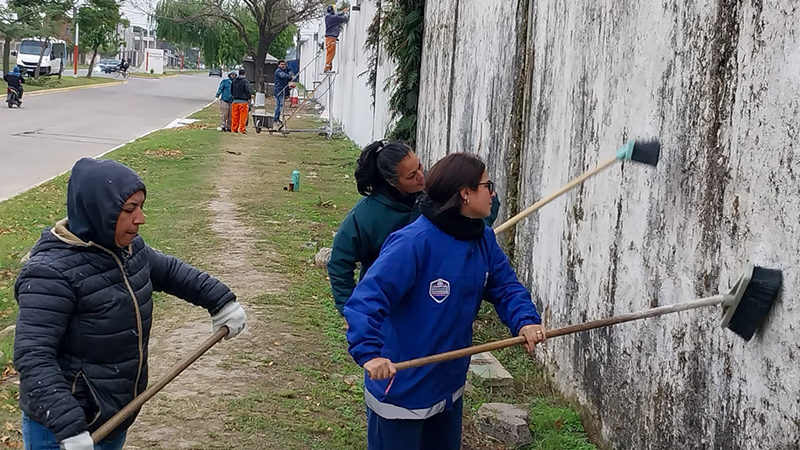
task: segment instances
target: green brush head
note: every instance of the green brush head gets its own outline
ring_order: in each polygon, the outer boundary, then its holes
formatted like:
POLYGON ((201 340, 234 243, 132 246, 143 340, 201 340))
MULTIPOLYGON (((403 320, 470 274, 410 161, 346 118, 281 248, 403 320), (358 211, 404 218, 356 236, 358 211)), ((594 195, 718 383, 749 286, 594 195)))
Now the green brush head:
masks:
POLYGON ((755 332, 765 321, 779 293, 782 282, 782 274, 780 270, 764 268, 758 266, 749 266, 745 274, 739 281, 732 292, 735 298, 733 302, 727 305, 724 310, 723 325, 747 341, 751 339, 755 332), (748 281, 749 270, 752 267, 752 274, 748 281))
POLYGON ((656 167, 660 156, 660 143, 656 140, 652 140, 650 141, 630 141, 621 147, 616 154, 617 159, 622 161, 627 160, 631 160, 656 167))

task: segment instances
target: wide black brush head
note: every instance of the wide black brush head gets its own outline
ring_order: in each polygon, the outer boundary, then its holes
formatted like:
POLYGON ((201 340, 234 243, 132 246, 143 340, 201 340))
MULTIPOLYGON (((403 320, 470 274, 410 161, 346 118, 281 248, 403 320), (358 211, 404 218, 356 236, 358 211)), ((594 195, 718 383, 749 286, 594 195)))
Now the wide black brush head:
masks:
POLYGON ((727 327, 748 342, 751 339, 756 330, 763 324, 777 297, 782 283, 782 271, 755 266, 752 277, 727 327))
POLYGON ((646 164, 656 167, 659 160, 661 146, 659 141, 654 140, 652 141, 636 141, 631 155, 631 160, 646 164))

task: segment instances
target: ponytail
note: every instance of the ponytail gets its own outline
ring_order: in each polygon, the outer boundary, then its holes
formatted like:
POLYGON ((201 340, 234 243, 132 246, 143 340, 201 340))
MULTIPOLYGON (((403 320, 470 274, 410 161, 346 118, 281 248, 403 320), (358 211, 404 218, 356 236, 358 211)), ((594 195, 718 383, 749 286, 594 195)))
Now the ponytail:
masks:
POLYGON ((413 150, 403 142, 397 141, 386 143, 382 141, 375 141, 364 148, 357 162, 357 167, 355 174, 358 192, 364 196, 368 196, 383 187, 395 185, 398 180, 397 166, 413 150))

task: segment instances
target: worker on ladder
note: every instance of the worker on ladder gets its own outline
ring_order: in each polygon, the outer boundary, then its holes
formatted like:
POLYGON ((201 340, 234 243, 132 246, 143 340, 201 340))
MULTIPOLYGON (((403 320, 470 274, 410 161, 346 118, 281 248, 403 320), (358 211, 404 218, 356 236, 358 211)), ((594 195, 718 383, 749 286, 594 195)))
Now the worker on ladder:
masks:
POLYGON ((326 50, 326 62, 324 70, 325 72, 329 72, 333 70, 333 60, 336 52, 336 48, 340 31, 341 25, 349 20, 348 8, 345 8, 342 12, 337 14, 334 6, 330 4, 327 8, 327 13, 325 17, 326 32, 325 36, 326 50))

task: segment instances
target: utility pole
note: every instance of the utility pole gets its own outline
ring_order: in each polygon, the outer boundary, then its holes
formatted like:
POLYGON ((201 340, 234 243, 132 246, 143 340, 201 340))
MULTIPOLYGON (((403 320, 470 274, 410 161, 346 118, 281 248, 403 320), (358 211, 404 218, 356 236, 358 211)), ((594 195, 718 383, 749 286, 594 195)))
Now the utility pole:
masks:
POLYGON ((79 26, 77 8, 77 2, 73 9, 73 19, 75 27, 75 38, 74 42, 73 63, 74 68, 73 73, 73 77, 77 78, 78 74, 78 70, 79 36, 79 26))

